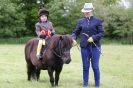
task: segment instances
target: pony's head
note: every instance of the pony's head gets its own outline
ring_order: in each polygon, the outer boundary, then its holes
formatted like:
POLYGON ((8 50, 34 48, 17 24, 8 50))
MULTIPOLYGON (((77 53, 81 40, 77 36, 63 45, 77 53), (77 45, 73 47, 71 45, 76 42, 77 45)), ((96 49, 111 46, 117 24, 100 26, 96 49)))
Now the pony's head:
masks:
POLYGON ((71 60, 70 50, 72 47, 73 40, 71 36, 69 35, 59 35, 59 36, 55 38, 56 40, 52 43, 54 43, 53 50, 55 56, 60 58, 61 60, 62 58, 63 63, 68 64, 72 61, 71 60))

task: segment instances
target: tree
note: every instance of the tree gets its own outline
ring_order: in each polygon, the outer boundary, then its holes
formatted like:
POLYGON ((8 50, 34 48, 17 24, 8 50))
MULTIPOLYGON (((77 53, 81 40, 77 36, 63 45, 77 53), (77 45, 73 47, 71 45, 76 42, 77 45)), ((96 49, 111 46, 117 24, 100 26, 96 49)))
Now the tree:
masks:
MULTIPOLYGON (((118 2, 121 0, 99 0, 101 1, 95 0, 43 0, 45 4, 45 8, 50 11, 50 13, 49 20, 52 21, 55 29, 56 33, 61 34, 71 34, 74 29, 78 20, 79 19, 84 16, 82 12, 81 14, 81 9, 82 9, 85 2, 91 2, 93 3, 95 8, 94 15, 95 15, 104 20, 105 34, 105 36, 112 38, 126 38, 126 40, 128 40, 133 43, 133 27, 132 29, 133 21, 133 13, 132 9, 133 7, 127 9, 123 7, 120 6, 118 2)), ((38 13, 37 15, 40 6, 36 3, 36 0, 1 0, 0 3, 0 12, 1 10, 0 17, 0 37, 18 37, 27 35, 29 36, 33 36, 35 33, 35 24, 38 20, 38 13)), ((133 0, 129 0, 131 1, 133 0)))
POLYGON ((0 16, 0 37, 19 37, 25 34, 26 34, 25 23, 24 19, 25 15, 21 12, 19 7, 16 6, 18 5, 16 5, 9 0, 0 0, 0 13, 1 11, 0 16))

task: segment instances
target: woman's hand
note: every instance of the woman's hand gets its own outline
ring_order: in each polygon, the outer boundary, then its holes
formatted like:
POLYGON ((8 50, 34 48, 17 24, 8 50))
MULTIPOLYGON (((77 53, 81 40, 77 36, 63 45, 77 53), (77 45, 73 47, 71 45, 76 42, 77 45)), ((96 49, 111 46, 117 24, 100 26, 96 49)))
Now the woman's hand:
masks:
POLYGON ((88 38, 90 39, 86 40, 91 43, 93 42, 93 38, 91 37, 88 38))

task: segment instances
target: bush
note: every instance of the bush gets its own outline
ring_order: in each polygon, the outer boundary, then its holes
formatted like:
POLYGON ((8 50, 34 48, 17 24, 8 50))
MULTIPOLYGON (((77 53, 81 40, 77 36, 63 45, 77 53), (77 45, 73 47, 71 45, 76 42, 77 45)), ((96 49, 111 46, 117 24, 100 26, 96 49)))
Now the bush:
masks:
POLYGON ((0 15, 0 37, 5 37, 3 38, 8 37, 20 37, 25 34, 26 34, 25 22, 24 20, 25 16, 22 12, 18 11, 20 10, 19 6, 18 8, 17 5, 13 3, 9 0, 1 0, 0 3, 0 7, 1 5, 0 10, 1 14, 0 15))

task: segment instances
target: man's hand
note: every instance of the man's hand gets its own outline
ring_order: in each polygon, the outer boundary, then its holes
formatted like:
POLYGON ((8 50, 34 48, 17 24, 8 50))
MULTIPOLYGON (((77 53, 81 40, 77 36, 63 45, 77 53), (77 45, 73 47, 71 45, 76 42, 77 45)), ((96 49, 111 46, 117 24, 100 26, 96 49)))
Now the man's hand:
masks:
POLYGON ((90 39, 86 40, 91 43, 93 42, 93 38, 91 37, 88 38, 90 39))

